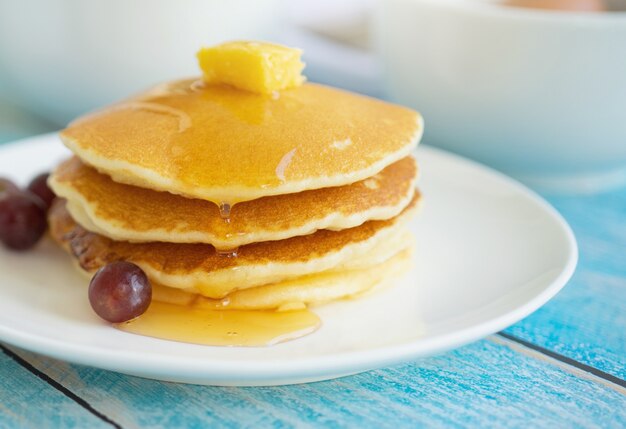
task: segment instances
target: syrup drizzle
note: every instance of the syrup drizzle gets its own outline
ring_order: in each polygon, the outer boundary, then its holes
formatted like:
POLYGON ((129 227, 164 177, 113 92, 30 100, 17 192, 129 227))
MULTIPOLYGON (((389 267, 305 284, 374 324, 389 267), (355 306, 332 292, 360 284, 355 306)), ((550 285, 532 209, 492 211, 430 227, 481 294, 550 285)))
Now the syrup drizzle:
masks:
MULTIPOLYGON (((219 204, 219 208, 220 216, 223 219, 225 223, 230 223, 230 219, 232 206, 231 203, 225 202, 224 201, 219 204)), ((239 249, 237 246, 237 248, 225 249, 220 249, 216 248, 216 251, 219 256, 230 257, 228 258, 236 257, 239 249)))
POLYGON ((218 346, 267 346, 301 337, 315 331, 321 324, 319 317, 308 310, 278 311, 222 310, 199 309, 191 305, 177 305, 153 301, 148 310, 141 316, 128 322, 115 325, 118 329, 136 334, 181 342, 218 346))
POLYGON ((232 205, 230 203, 226 202, 221 202, 219 205, 219 209, 220 215, 223 220, 228 223, 230 223, 230 218, 232 205))
POLYGON ((200 92, 204 89, 206 85, 204 81, 199 79, 194 81, 189 85, 189 89, 194 92, 200 92))
POLYGON ((296 147, 283 156, 279 162, 276 168, 275 173, 281 182, 285 182, 285 172, 287 168, 291 162, 296 152, 296 147))
POLYGON ((128 102, 116 105, 109 108, 111 110, 120 110, 124 109, 141 110, 147 111, 159 114, 163 114, 178 117, 178 132, 181 133, 188 129, 192 126, 192 121, 189 115, 183 111, 166 105, 150 102, 135 101, 133 102, 128 102))
POLYGON ((239 249, 238 246, 237 248, 229 249, 217 249, 216 247, 216 253, 220 256, 231 258, 237 257, 239 249))

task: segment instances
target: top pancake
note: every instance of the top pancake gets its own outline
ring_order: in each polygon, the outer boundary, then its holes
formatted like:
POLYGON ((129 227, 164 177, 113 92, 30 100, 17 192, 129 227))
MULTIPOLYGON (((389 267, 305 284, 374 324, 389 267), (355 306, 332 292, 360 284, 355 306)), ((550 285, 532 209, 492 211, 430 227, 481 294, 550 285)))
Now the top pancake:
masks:
POLYGON ((251 93, 224 86, 210 86, 194 80, 183 80, 160 86, 140 95, 77 120, 61 133, 62 141, 84 161, 119 182, 219 203, 226 202, 232 204, 265 196, 295 193, 305 190, 346 185, 374 175, 387 166, 406 156, 417 145, 423 129, 421 116, 410 109, 362 96, 316 84, 307 84, 268 96, 251 93))

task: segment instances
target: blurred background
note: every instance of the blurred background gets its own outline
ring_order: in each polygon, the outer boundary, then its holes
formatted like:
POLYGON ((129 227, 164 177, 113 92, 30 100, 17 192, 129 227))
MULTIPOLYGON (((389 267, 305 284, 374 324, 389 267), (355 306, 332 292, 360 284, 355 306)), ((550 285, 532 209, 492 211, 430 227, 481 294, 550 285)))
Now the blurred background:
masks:
POLYGON ((369 23, 372 2, 367 0, 330 1, 234 0, 228 2, 205 0, 135 0, 130 2, 123 0, 29 0, 23 1, 0 0, 0 99, 2 103, 1 125, 4 139, 30 135, 36 125, 41 131, 58 129, 80 114, 120 99, 166 80, 200 74, 195 55, 199 47, 233 39, 257 39, 275 41, 303 48, 309 80, 327 83, 378 96, 380 79, 370 48, 369 23))
POLYGON ((573 192, 597 192, 626 184, 626 0, 266 0, 0 0, 0 143, 59 129, 80 114, 120 99, 161 81, 200 74, 194 56, 199 47, 234 39, 262 39, 304 48, 305 72, 309 79, 407 105, 421 111, 426 120, 425 142, 465 155, 512 175, 537 188, 573 192))

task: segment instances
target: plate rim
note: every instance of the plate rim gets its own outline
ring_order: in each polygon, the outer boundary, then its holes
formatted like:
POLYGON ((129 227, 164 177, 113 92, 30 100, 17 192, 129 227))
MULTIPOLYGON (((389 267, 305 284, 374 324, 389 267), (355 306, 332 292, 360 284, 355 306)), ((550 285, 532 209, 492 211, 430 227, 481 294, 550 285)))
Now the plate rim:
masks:
MULTIPOLYGON (((39 335, 22 332, 0 324, 0 340, 17 347, 72 363, 152 378, 159 378, 152 374, 177 374, 169 380, 178 379, 192 380, 197 383, 217 383, 227 381, 229 385, 246 385, 245 381, 259 382, 278 379, 282 380, 314 378, 323 379, 365 371, 440 353, 478 340, 512 325, 535 311, 556 295, 567 283, 574 273, 578 260, 578 247, 574 233, 568 223, 556 209, 534 191, 508 176, 490 167, 453 153, 426 145, 420 145, 418 151, 430 153, 470 167, 474 170, 481 170, 507 186, 511 187, 540 208, 558 227, 568 247, 566 261, 556 278, 528 300, 501 314, 463 329, 393 345, 383 346, 365 350, 347 351, 312 357, 292 358, 288 360, 280 359, 273 361, 231 361, 222 358, 202 359, 195 357, 153 355, 147 360, 144 352, 122 351, 115 349, 101 349, 74 343, 69 343, 39 335)), ((55 139, 60 143, 57 133, 48 133, 1 144, 0 151, 20 150, 26 145, 40 144, 50 139, 55 139)), ((290 384, 289 380, 279 383, 290 384)))

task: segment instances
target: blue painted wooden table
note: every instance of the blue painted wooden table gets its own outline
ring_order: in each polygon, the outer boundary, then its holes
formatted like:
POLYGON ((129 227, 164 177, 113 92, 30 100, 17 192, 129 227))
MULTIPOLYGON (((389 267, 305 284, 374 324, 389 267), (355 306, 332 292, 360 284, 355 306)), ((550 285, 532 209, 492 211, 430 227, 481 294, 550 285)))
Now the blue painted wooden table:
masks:
POLYGON ((537 312, 501 333, 443 355, 337 380, 296 386, 257 388, 227 388, 184 385, 153 381, 56 361, 0 343, 0 428, 71 428, 276 427, 454 427, 587 427, 626 428, 626 234, 626 187, 612 192, 591 196, 552 196, 547 198, 571 224, 580 245, 580 262, 574 277, 560 294, 537 312))

